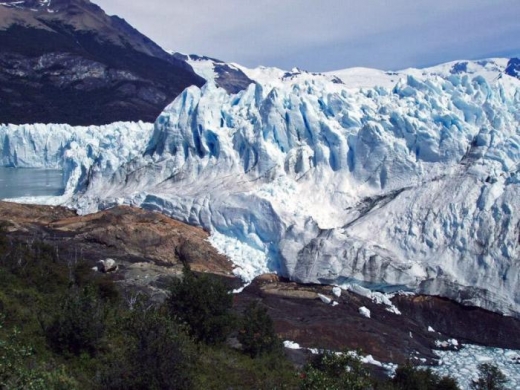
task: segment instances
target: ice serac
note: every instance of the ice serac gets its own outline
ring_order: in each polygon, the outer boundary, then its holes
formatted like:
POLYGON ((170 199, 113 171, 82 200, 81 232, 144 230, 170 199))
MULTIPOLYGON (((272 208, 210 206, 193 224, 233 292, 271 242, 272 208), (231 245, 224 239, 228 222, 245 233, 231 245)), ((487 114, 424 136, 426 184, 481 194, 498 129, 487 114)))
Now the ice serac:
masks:
POLYGON ((189 87, 159 116, 145 153, 111 174, 94 176, 74 205, 86 213, 121 201, 157 210, 179 219, 211 230, 220 249, 251 264, 259 272, 273 270, 300 282, 338 283, 357 282, 382 290, 405 289, 452 298, 461 302, 520 317, 519 263, 520 209, 519 195, 520 139, 520 80, 505 73, 508 59, 493 59, 475 62, 461 61, 426 69, 391 72, 357 69, 323 75, 294 70, 289 72, 266 68, 241 70, 256 83, 234 96, 208 82, 203 88, 189 87))

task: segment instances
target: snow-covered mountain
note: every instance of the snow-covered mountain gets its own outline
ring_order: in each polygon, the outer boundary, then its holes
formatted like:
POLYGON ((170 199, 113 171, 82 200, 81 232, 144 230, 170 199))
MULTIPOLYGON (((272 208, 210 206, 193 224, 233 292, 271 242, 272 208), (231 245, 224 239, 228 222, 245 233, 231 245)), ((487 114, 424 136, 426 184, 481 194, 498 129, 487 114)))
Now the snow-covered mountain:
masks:
POLYGON ((513 60, 493 59, 475 62, 461 61, 421 70, 411 69, 399 72, 354 69, 323 74, 265 68, 251 70, 233 64, 255 82, 244 91, 232 95, 211 83, 186 89, 157 119, 153 133, 142 154, 118 169, 107 170, 95 163, 83 190, 71 202, 83 213, 123 202, 158 210, 181 220, 211 229, 213 243, 231 256, 248 276, 271 269, 300 282, 340 283, 355 281, 380 289, 406 289, 438 295, 520 317, 519 262, 520 210, 518 176, 520 157, 520 82, 509 69, 513 60))

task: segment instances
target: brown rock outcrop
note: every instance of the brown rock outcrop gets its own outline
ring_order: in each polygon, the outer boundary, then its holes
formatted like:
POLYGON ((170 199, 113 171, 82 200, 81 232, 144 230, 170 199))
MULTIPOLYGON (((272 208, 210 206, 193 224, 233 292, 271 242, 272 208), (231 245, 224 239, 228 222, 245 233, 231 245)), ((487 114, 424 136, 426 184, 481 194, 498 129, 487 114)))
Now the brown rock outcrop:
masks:
POLYGON ((176 221, 158 213, 130 207, 122 206, 86 216, 77 216, 73 211, 60 207, 52 207, 16 204, 7 202, 0 202, 0 220, 8 223, 8 230, 19 238, 38 239, 55 245, 60 253, 90 262, 94 265, 101 259, 112 258, 119 264, 132 263, 149 263, 182 269, 182 264, 188 264, 195 271, 229 275, 232 270, 232 263, 224 256, 219 254, 207 241, 208 233, 201 229, 176 221))

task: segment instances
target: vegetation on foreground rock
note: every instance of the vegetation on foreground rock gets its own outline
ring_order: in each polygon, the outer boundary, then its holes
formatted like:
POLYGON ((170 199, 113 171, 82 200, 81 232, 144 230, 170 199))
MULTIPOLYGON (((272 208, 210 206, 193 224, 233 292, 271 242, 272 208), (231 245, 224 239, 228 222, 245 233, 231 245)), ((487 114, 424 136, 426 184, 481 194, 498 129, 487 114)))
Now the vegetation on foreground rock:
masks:
POLYGON ((176 279, 172 281, 169 291, 169 296, 166 302, 166 306, 172 318, 187 325, 188 333, 198 341, 208 344, 216 344, 225 341, 232 328, 233 318, 230 311, 232 307, 233 298, 224 283, 207 274, 197 275, 185 267, 182 279, 176 279))
POLYGON ((94 272, 82 259, 61 258, 53 246, 34 240, 17 240, 0 228, 0 365, 0 389, 60 390, 72 389, 457 389, 456 385, 429 387, 422 384, 430 381, 433 374, 424 375, 410 367, 398 373, 396 379, 377 382, 371 378, 368 370, 353 354, 320 354, 303 368, 295 367, 287 357, 265 307, 255 303, 247 307, 243 313, 235 313, 232 308, 233 298, 224 283, 211 275, 194 273, 186 268, 182 277, 172 282, 167 300, 161 305, 142 294, 130 290, 120 291, 114 275, 94 272), (413 380, 399 381, 403 376, 413 380), (232 348, 230 340, 238 340, 232 348))
POLYGON ((471 388, 475 390, 505 390, 507 389, 506 385, 508 381, 506 377, 497 366, 489 363, 481 363, 478 367, 479 372, 479 376, 477 380, 471 384, 471 388))

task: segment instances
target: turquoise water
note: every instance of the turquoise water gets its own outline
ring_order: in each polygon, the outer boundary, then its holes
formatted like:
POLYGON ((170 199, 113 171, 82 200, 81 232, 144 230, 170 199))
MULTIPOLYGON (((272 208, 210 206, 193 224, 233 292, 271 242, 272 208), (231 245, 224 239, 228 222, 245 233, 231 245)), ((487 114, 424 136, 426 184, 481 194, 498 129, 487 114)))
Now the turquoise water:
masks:
POLYGON ((30 196, 53 196, 62 195, 64 191, 63 176, 61 170, 49 169, 5 168, 7 167, 0 167, 0 199, 21 197, 30 196))

